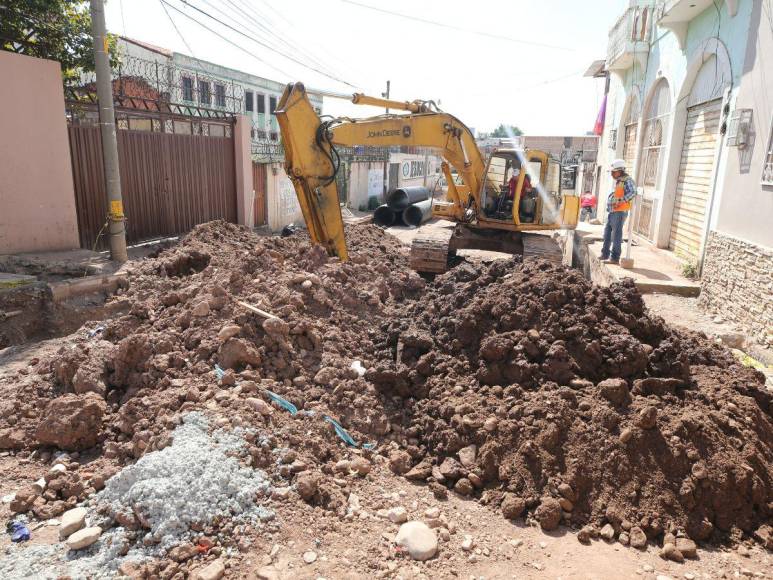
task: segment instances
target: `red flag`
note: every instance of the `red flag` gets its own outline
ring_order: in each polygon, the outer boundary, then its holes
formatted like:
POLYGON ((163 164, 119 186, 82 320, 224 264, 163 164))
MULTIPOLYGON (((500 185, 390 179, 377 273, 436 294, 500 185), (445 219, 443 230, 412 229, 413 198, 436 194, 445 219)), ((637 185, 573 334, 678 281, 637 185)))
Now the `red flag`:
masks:
POLYGON ((597 135, 601 136, 603 133, 605 122, 606 109, 607 99, 607 95, 605 94, 595 123, 593 133, 597 135))

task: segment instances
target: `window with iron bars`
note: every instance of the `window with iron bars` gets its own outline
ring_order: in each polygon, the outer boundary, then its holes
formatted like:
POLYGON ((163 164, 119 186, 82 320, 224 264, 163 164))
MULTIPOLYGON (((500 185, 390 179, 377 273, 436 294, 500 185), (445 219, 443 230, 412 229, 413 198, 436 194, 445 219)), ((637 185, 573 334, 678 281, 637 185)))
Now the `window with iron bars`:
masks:
POLYGON ((761 185, 773 186, 773 116, 772 114, 769 135, 768 144, 765 156, 763 162, 763 168, 761 180, 761 185))
POLYGON ((221 84, 215 84, 215 104, 219 107, 226 107, 226 97, 225 86, 221 84))
POLYGON ((193 78, 186 76, 182 76, 182 96, 183 100, 188 101, 193 101, 193 78))
POLYGON ((211 104, 211 84, 207 81, 199 80, 198 83, 199 98, 199 102, 203 104, 211 104))
POLYGON ((257 95, 256 93, 257 103, 257 111, 260 115, 265 113, 265 95, 263 94, 258 93, 257 95))
POLYGON ((254 108, 253 100, 254 94, 252 91, 246 91, 245 96, 245 111, 248 112, 253 112, 254 108))

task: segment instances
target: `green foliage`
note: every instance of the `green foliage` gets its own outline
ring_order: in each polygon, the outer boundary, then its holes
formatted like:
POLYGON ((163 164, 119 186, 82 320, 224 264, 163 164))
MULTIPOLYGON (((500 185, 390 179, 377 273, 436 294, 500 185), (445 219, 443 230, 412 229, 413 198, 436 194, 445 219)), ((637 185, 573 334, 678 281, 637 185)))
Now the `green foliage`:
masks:
MULTIPOLYGON (((11 2, 0 2, 0 49, 30 56, 60 61, 64 78, 71 78, 77 76, 78 70, 90 71, 94 70, 94 61, 89 4, 88 0, 15 0, 11 2)), ((115 62, 117 53, 115 49, 116 39, 114 35, 109 35, 111 59, 115 62)))
POLYGON ((489 134, 489 137, 500 138, 508 138, 523 135, 523 131, 518 127, 514 125, 506 126, 504 124, 500 124, 494 131, 489 134))
POLYGON ((692 262, 686 262, 682 264, 682 273, 685 278, 692 279, 698 279, 698 267, 696 263, 692 262))

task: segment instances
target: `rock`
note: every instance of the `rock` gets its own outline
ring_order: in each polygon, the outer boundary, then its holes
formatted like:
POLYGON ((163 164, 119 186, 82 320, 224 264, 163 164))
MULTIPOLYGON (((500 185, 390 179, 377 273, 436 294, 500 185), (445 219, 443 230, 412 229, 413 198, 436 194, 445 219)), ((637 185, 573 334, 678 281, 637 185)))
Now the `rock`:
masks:
POLYGON ((769 525, 764 524, 757 529, 754 533, 754 537, 768 550, 773 550, 773 527, 769 525))
POLYGON ((427 509, 424 514, 425 518, 433 520, 438 519, 440 516, 440 509, 434 506, 427 509))
POLYGON ((574 502, 578 499, 575 491, 569 484, 565 483, 561 483, 558 487, 558 491, 563 497, 572 502, 574 502))
POLYGON ((404 478, 414 481, 423 481, 430 477, 432 472, 432 468, 428 460, 424 460, 404 474, 404 478))
POLYGON ((560 523, 562 515, 562 510, 559 503, 555 498, 547 497, 542 499, 540 504, 535 512, 535 516, 539 523, 541 528, 546 531, 550 531, 556 529, 560 523))
POLYGON ((684 558, 683 554, 676 548, 675 544, 671 543, 665 543, 663 547, 660 552, 660 556, 665 559, 667 559, 678 562, 683 562, 684 558))
POLYGON ((474 444, 460 449, 458 453, 460 463, 466 468, 472 468, 475 464, 476 457, 477 453, 477 448, 474 444))
POLYGON ((273 409, 267 402, 260 398, 252 397, 246 399, 247 404, 257 411, 257 412, 263 416, 269 416, 273 414, 273 409))
POLYGON ((184 562, 195 556, 198 552, 197 546, 188 543, 186 544, 178 545, 168 551, 167 556, 172 560, 176 562, 184 562))
POLYGON ((600 536, 607 541, 612 541, 615 537, 615 529, 611 524, 607 523, 602 528, 600 532, 600 536))
POLYGON ((640 412, 636 420, 638 426, 643 429, 651 429, 655 427, 657 422, 657 407, 650 405, 643 408, 640 412))
POLYGON ((677 550, 682 553, 685 558, 697 558, 697 544, 692 540, 688 538, 682 537, 678 537, 675 544, 677 550))
POLYGON ((516 519, 522 515, 526 508, 526 504, 524 500, 514 494, 507 492, 504 496, 501 506, 503 516, 507 519, 516 519))
POLYGON ((220 580, 225 574, 225 565, 222 559, 217 559, 205 567, 197 569, 191 576, 192 580, 220 580))
POLYGON ((433 557, 436 553, 438 548, 438 543, 436 535, 427 525, 422 522, 416 521, 412 521, 402 524, 395 538, 395 543, 405 548, 413 559, 423 561, 433 557))
POLYGON ((268 318, 263 321, 262 326, 263 330, 270 336, 277 338, 289 337, 290 327, 287 323, 280 319, 275 317, 271 318, 268 318))
POLYGON ((629 392, 627 381, 625 379, 617 378, 612 378, 601 381, 598 385, 601 396, 618 406, 622 405, 628 400, 629 392))
POLYGON ((15 493, 9 507, 12 512, 17 513, 22 513, 30 510, 35 502, 35 500, 41 495, 35 486, 30 485, 24 488, 23 488, 15 493))
POLYGON ((254 347, 243 339, 231 338, 222 344, 218 350, 218 358, 220 365, 224 370, 229 368, 236 369, 245 365, 250 365, 253 367, 259 367, 261 360, 260 355, 254 347))
POLYGON ((407 512, 405 508, 401 506, 399 506, 390 509, 387 513, 387 516, 390 521, 394 523, 401 524, 406 522, 408 518, 407 512))
POLYGON ((591 540, 594 535, 592 526, 586 525, 578 532, 577 537, 578 541, 584 544, 590 544, 591 540))
POLYGON ((94 393, 87 393, 83 395, 67 394, 50 401, 43 412, 42 419, 35 432, 35 437, 41 445, 52 445, 67 450, 82 450, 92 447, 97 443, 102 424, 102 420, 107 408, 105 401, 98 395, 94 393))
POLYGON ((192 315, 198 317, 203 317, 208 315, 211 311, 209 303, 207 300, 203 300, 195 304, 191 312, 192 315))
POLYGON ((310 502, 314 497, 317 492, 321 478, 319 474, 315 473, 305 473, 298 476, 296 482, 296 487, 299 494, 304 501, 310 502))
POLYGON ((463 469, 461 463, 450 457, 448 457, 443 460, 438 469, 444 478, 455 480, 459 478, 463 475, 463 469))
POLYGON ((630 428, 624 428, 621 432, 619 436, 619 440, 622 444, 626 444, 629 440, 630 441, 633 436, 633 430, 630 428))
POLYGON ((635 526, 630 529, 629 536, 630 546, 639 549, 645 549, 647 544, 647 537, 642 528, 638 526, 635 526))
POLYGON ((461 495, 466 496, 472 494, 474 490, 473 486, 469 479, 465 478, 460 478, 454 486, 454 490, 461 495))
POLYGON ((411 467, 411 457, 405 450, 395 450, 390 453, 389 458, 389 464, 390 470, 399 475, 402 475, 409 471, 411 467))
POLYGON ((76 550, 85 548, 93 544, 98 540, 102 533, 102 528, 98 526, 94 526, 92 527, 84 528, 73 533, 65 542, 67 546, 70 550, 76 550))
POLYGON ((356 457, 351 463, 351 469, 358 473, 361 477, 365 477, 371 470, 372 466, 370 462, 366 459, 362 457, 356 457))
POLYGON ((494 432, 498 429, 499 420, 495 417, 488 417, 484 422, 483 428, 488 432, 494 432))
POLYGON ((75 532, 81 529, 85 526, 85 519, 88 511, 82 507, 78 507, 67 511, 62 515, 59 530, 59 535, 60 539, 65 539, 75 532))
POLYGON ((237 336, 241 330, 240 326, 236 325, 227 325, 222 327, 217 336, 217 337, 220 342, 224 342, 231 338, 237 336))
POLYGON ((630 541, 630 537, 628 532, 621 532, 618 538, 618 540, 621 544, 625 546, 629 545, 630 541))
POLYGON ((586 379, 577 378, 569 380, 569 385, 572 389, 577 390, 585 389, 593 387, 593 383, 586 379))
POLYGON ((741 349, 743 348, 746 338, 744 334, 737 332, 728 331, 730 332, 721 333, 717 335, 717 338, 730 348, 741 349))
POLYGON ((569 500, 563 497, 558 499, 559 503, 560 504, 562 509, 566 512, 572 512, 574 508, 574 504, 569 500))
POLYGON ((304 561, 306 564, 310 564, 314 563, 317 559, 317 554, 313 551, 308 551, 303 553, 302 557, 304 561))
POLYGON ((280 580, 280 575, 278 570, 271 566, 265 566, 257 570, 256 575, 259 580, 280 580))
POLYGON ((466 535, 463 540, 461 546, 462 550, 467 551, 471 551, 475 545, 474 540, 471 535, 466 535))

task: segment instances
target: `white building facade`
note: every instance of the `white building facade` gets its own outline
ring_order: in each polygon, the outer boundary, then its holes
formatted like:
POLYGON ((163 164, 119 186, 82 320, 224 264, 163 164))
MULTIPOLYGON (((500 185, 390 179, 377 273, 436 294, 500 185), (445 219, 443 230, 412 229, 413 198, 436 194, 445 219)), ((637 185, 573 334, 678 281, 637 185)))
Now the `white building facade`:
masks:
MULTIPOLYGON (((771 122, 771 63, 773 59, 769 21, 760 0, 633 0, 610 31, 606 67, 610 77, 605 127, 598 161, 603 167, 600 193, 602 201, 613 186, 607 169, 612 158, 623 158, 639 189, 632 218, 636 234, 657 246, 672 250, 676 256, 702 270, 712 261, 710 241, 723 231, 742 236, 764 255, 773 243, 773 190, 763 181, 771 122), (738 127, 743 134, 750 122, 757 134, 756 153, 749 155, 747 137, 738 138, 738 127), (739 117, 747 106, 753 108, 753 120, 739 117), (746 172, 750 177, 739 186, 738 178, 746 172), (767 76, 761 72, 767 62, 767 76)), ((765 336, 772 334, 773 263, 768 262, 767 276, 756 280, 764 285, 766 298, 757 292, 757 314, 764 322, 738 321, 765 336)))

